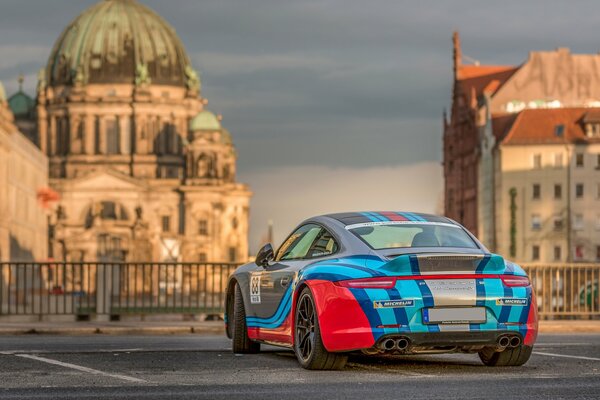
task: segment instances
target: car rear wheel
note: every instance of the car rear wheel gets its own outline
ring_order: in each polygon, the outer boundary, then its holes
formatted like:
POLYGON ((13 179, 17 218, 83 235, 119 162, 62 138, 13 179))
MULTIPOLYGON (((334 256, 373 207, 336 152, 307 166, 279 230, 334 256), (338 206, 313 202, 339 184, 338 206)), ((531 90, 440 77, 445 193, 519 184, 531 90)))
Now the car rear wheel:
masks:
POLYGON ((497 352, 492 348, 482 350, 478 353, 481 360, 486 366, 520 366, 526 363, 530 358, 532 351, 532 346, 521 345, 514 348, 506 349, 500 352, 497 352))
POLYGON ((241 290, 239 284, 236 282, 234 290, 234 299, 232 325, 232 349, 234 353, 256 353, 260 351, 260 343, 253 342, 248 336, 247 330, 245 309, 241 290))
POLYGON ((298 299, 295 314, 294 350, 298 360, 302 367, 313 370, 336 370, 341 369, 345 366, 347 359, 347 355, 338 353, 332 353, 327 351, 322 342, 316 308, 310 289, 306 286, 302 291, 298 299))

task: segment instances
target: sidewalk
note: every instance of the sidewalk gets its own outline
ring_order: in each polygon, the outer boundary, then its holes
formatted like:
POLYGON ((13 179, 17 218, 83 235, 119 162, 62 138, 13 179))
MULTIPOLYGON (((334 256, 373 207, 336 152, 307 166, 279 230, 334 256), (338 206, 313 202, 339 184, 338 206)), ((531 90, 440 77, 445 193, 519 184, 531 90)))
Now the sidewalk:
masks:
MULTIPOLYGON (((131 321, 109 322, 94 322, 86 321, 84 322, 18 322, 0 323, 0 335, 42 334, 63 335, 84 335, 97 334, 120 335, 164 335, 187 334, 224 334, 224 321, 131 321)), ((560 321, 540 321, 540 333, 600 333, 600 320, 587 321, 564 320, 560 321)))
POLYGON ((168 321, 129 321, 107 322, 85 321, 83 322, 18 322, 0 323, 0 335, 42 334, 61 335, 84 335, 97 334, 120 335, 164 335, 187 334, 224 334, 224 321, 168 321))

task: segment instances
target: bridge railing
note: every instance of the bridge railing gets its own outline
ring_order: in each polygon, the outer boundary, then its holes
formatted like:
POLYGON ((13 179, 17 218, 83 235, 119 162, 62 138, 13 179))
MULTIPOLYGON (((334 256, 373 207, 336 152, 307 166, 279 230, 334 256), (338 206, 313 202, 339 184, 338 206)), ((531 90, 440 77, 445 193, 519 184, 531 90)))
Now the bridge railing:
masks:
MULTIPOLYGON (((62 262, 36 263, 4 262, 0 265, 0 315, 75 315, 84 316, 98 314, 111 315, 172 313, 187 314, 219 314, 223 312, 227 279, 238 265, 229 263, 114 263, 62 262)), ((536 293, 540 318, 600 318, 600 264, 528 264, 523 266, 529 275, 536 293)))
POLYGON ((565 317, 582 318, 600 317, 599 291, 600 271, 600 264, 586 264, 575 263, 571 264, 527 264, 523 266, 530 278, 536 293, 539 315, 543 318, 565 317))
POLYGON ((102 314, 109 315, 162 313, 219 314, 223 312, 225 293, 227 280, 238 264, 224 263, 136 263, 58 262, 38 263, 4 262, 0 264, 0 315, 82 315, 102 314))

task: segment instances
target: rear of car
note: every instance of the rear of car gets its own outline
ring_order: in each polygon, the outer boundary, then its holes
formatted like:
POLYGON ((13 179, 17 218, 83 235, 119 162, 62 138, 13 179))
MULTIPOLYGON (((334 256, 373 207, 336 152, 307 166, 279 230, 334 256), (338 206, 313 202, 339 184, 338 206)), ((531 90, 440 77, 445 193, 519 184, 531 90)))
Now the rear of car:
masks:
MULTIPOLYGON (((417 219, 405 220, 370 221, 346 225, 345 229, 372 249, 371 255, 363 259, 351 258, 340 261, 329 270, 334 279, 312 279, 311 288, 320 305, 319 316, 323 343, 328 351, 362 350, 367 353, 389 353, 404 354, 450 352, 478 352, 483 362, 488 365, 520 365, 527 362, 537 335, 537 309, 531 285, 524 271, 516 265, 488 252, 475 238, 459 225, 442 217, 437 220, 417 219), (321 301, 335 296, 336 301, 321 301)), ((310 277, 310 269, 305 273, 310 277)))

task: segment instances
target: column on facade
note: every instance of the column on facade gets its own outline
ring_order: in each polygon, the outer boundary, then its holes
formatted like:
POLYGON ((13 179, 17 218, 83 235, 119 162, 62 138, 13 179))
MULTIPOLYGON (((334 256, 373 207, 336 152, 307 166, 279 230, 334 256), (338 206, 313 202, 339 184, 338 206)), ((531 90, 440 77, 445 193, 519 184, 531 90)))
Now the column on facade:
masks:
POLYGON ((70 153, 75 154, 81 154, 83 147, 83 137, 79 137, 78 132, 79 134, 79 126, 81 119, 79 115, 72 115, 70 118, 69 128, 70 132, 69 131, 70 141, 70 153))
POLYGON ((128 115, 121 114, 118 118, 120 137, 120 150, 121 154, 131 154, 131 135, 130 116, 128 115))
POLYGON ((100 116, 99 119, 99 153, 102 154, 107 154, 107 138, 105 133, 106 129, 106 125, 105 116, 100 116))
POLYGON ((57 126, 57 122, 56 117, 52 116, 50 118, 50 126, 49 133, 50 137, 48 153, 50 155, 55 155, 56 153, 56 146, 57 132, 56 130, 57 126))
POLYGON ((83 116, 84 130, 84 153, 87 155, 93 155, 95 152, 95 116, 93 115, 87 114, 83 116))

